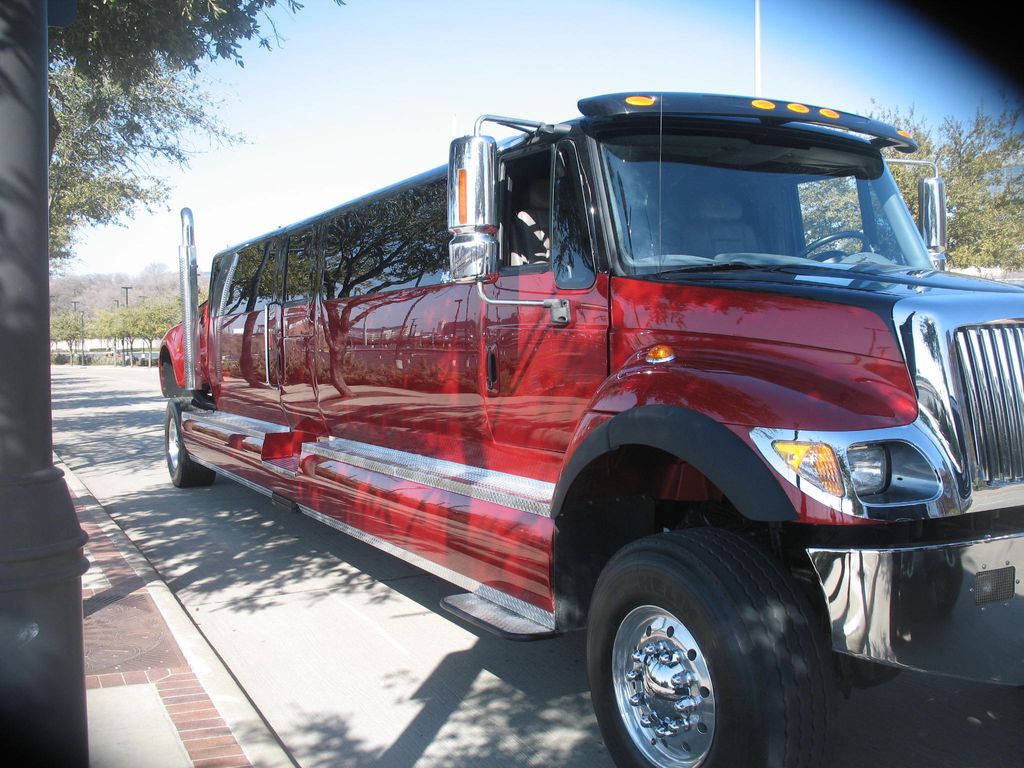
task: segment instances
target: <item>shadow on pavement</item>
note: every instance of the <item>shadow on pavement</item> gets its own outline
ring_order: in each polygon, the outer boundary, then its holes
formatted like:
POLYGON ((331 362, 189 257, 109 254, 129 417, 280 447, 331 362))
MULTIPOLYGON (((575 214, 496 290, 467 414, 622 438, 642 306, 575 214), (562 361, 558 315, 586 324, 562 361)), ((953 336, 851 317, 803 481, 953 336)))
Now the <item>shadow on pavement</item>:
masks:
MULTIPOLYGON (((256 618, 284 602, 312 612, 343 596, 359 606, 388 606, 397 611, 385 628, 398 634, 441 612, 437 601, 458 589, 305 517, 273 507, 265 498, 221 478, 209 488, 177 490, 168 482, 163 462, 163 403, 157 392, 105 391, 89 374, 65 373, 54 380, 55 447, 66 463, 90 485, 102 477, 105 490, 100 502, 139 546, 190 611, 219 611, 256 618)), ((384 644, 361 661, 382 668, 378 688, 335 691, 345 707, 358 712, 362 696, 368 705, 391 701, 404 705, 405 726, 391 729, 389 738, 355 725, 353 719, 304 706, 301 690, 287 730, 278 731, 303 766, 465 766, 481 764, 593 766, 610 764, 591 713, 584 664, 585 638, 579 633, 543 642, 517 645, 464 626, 463 647, 443 654, 433 668, 416 676, 390 656, 384 644)), ((1024 690, 905 673, 874 689, 857 691, 840 705, 832 768, 861 766, 1017 768, 1024 750, 1024 690)), ((772 691, 763 691, 763 707, 772 706, 772 691)), ((303 654, 302 638, 295 639, 294 653, 303 654)), ((400 638, 415 650, 419 638, 400 638)))

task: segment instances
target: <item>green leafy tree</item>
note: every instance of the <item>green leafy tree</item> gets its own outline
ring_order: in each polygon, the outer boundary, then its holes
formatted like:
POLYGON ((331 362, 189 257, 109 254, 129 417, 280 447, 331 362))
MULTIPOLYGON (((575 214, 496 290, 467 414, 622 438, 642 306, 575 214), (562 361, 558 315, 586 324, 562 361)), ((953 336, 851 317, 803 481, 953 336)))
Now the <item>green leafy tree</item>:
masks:
MULTIPOLYGON (((147 343, 147 349, 152 350, 155 341, 161 339, 170 327, 180 321, 180 302, 174 299, 160 302, 147 302, 138 308, 135 318, 139 338, 147 343)), ((152 359, 147 357, 147 364, 152 366, 152 359)))
POLYGON ((210 110, 210 101, 192 78, 162 67, 128 87, 107 77, 87 78, 68 65, 51 65, 50 78, 51 113, 61 126, 52 149, 49 182, 50 258, 56 263, 72 257, 75 235, 83 227, 115 223, 140 206, 150 211, 165 200, 169 191, 164 181, 147 171, 153 160, 161 160, 180 167, 186 166, 191 150, 186 137, 201 135, 214 142, 228 144, 238 140, 222 128, 210 110))
POLYGON ((50 331, 51 339, 55 341, 68 344, 69 357, 73 357, 75 346, 80 342, 82 326, 80 317, 77 313, 67 312, 60 312, 51 316, 50 331))
MULTIPOLYGON (((1000 267, 1012 270, 1024 269, 1024 131, 1022 125, 1024 110, 1020 104, 1005 102, 998 114, 988 113, 980 105, 971 121, 963 121, 947 116, 937 128, 931 127, 911 109, 907 111, 878 109, 874 116, 910 131, 920 145, 920 152, 909 156, 891 152, 893 157, 909 157, 936 161, 947 190, 949 255, 954 266, 1000 267)), ((892 170, 902 193, 916 216, 918 180, 926 171, 895 165, 892 170)))
POLYGON ((66 28, 52 30, 49 39, 50 70, 51 236, 51 264, 57 267, 73 255, 75 235, 82 227, 120 222, 140 206, 149 209, 164 202, 168 192, 165 183, 148 170, 155 159, 185 167, 193 150, 188 138, 227 144, 238 139, 224 130, 195 78, 203 61, 226 59, 242 65, 241 44, 252 39, 269 50, 274 33, 270 11, 279 6, 296 13, 303 5, 293 0, 78 0, 76 20, 66 28))

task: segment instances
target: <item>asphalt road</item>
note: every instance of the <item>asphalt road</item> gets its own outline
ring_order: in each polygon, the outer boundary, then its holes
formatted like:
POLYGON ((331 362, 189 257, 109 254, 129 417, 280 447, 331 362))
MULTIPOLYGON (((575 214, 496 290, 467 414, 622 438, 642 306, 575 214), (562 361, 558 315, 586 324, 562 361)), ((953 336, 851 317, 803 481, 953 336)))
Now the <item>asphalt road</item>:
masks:
MULTIPOLYGON (((222 478, 209 488, 178 490, 168 480, 162 454, 163 403, 155 374, 145 370, 63 367, 53 368, 54 448, 149 559, 301 766, 583 766, 598 768, 611 765, 593 718, 583 663, 586 639, 580 634, 529 644, 506 642, 458 622, 438 607, 439 598, 460 590, 306 517, 281 510, 259 495, 222 478)), ((903 768, 1017 768, 1024 763, 1024 690, 904 673, 888 684, 856 692, 841 704, 831 767, 896 766, 903 768)), ((764 691, 764 706, 772 706, 771 691, 764 691)))

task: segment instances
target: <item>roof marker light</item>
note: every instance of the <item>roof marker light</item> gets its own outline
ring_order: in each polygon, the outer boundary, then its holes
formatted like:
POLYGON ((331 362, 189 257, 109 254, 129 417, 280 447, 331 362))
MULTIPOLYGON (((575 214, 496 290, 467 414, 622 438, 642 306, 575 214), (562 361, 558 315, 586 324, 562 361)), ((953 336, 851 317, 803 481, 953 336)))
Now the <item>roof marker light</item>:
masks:
POLYGON ((909 132, 903 129, 898 129, 897 132, 900 135, 906 138, 912 139, 913 135, 909 132))
POLYGON ((655 98, 650 96, 638 95, 625 97, 625 103, 631 106, 652 106, 655 102, 655 98))
POLYGON ((775 103, 764 99, 756 99, 751 102, 752 106, 758 109, 767 110, 774 110, 776 107, 775 103))
POLYGON ((671 346, 664 344, 658 344, 648 350, 645 358, 648 363, 657 364, 672 362, 675 358, 674 350, 671 346))
POLYGON ((802 114, 806 114, 810 112, 810 108, 805 105, 797 103, 789 103, 786 108, 795 113, 802 114))
POLYGON ((836 111, 832 109, 826 108, 822 108, 818 110, 822 116, 833 119, 837 119, 840 118, 840 114, 836 111))

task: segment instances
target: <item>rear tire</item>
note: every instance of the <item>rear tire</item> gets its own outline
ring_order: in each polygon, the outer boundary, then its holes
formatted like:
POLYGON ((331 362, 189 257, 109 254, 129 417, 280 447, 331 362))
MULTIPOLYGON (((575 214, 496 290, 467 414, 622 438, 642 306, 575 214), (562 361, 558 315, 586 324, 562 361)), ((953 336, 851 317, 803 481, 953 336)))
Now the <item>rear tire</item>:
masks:
POLYGON ((748 540, 713 528, 659 534, 631 543, 611 559, 598 580, 590 609, 587 663, 595 711, 608 749, 619 766, 674 768, 811 768, 825 763, 830 722, 836 705, 836 678, 825 631, 789 578, 771 558, 748 540))
POLYGON ((216 477, 216 472, 194 461, 190 456, 182 440, 181 429, 180 409, 174 402, 169 402, 166 410, 164 444, 167 467, 173 483, 175 487, 198 487, 212 484, 216 477))

